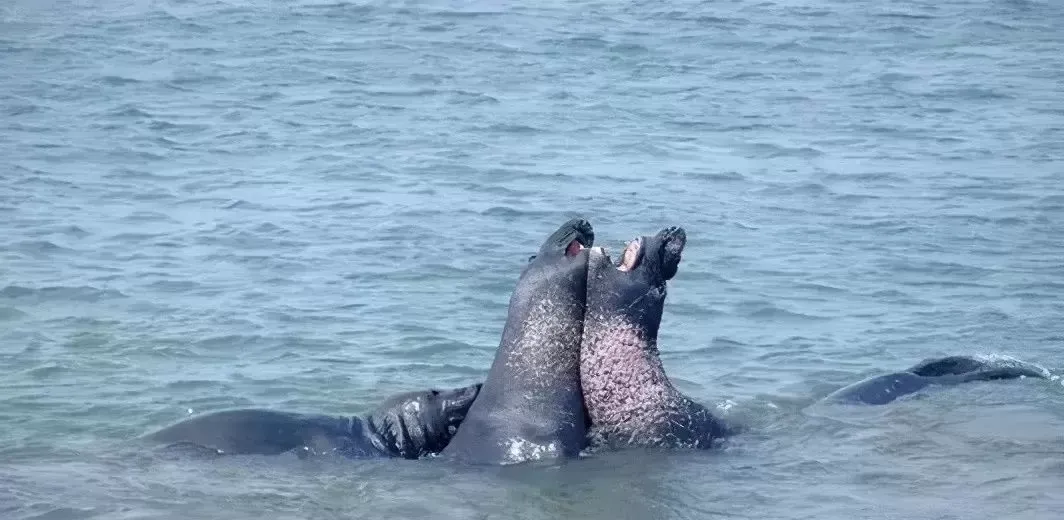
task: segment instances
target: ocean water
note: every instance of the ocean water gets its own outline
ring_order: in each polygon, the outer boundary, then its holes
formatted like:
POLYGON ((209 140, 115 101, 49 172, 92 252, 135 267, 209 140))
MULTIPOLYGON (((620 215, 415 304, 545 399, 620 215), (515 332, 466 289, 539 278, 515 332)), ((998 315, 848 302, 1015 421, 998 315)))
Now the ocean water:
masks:
POLYGON ((0 5, 0 519, 584 518, 1055 519, 1064 514, 1064 364, 1064 5, 1052 0, 843 1, 779 0, 563 2, 453 1, 348 2, 244 0, 10 0, 0 5), (547 233, 573 215, 590 219, 600 243, 617 252, 626 239, 671 225, 685 226, 690 240, 666 306, 661 342, 665 367, 687 394, 751 426, 718 452, 610 453, 560 466, 460 469, 433 461, 342 461, 240 456, 212 462, 165 458, 134 446, 135 437, 199 412, 249 406, 357 415, 395 392, 479 382, 492 361, 517 273, 547 233), (1011 357, 1041 365, 1055 377, 934 389, 883 407, 827 406, 817 400, 849 382, 946 353, 1011 357))

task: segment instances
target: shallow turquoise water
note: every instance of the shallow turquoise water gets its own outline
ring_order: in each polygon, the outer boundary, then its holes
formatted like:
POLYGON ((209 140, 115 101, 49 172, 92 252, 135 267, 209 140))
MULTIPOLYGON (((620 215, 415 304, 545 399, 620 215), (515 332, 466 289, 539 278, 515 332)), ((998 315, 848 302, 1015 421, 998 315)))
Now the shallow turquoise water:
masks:
POLYGON ((930 392, 883 408, 831 408, 815 400, 848 382, 944 353, 1013 356, 1062 373, 1064 269, 1064 8, 1053 1, 847 2, 461 2, 341 3, 258 1, 12 1, 0 8, 0 516, 4 518, 560 518, 1058 518, 1064 507, 1064 389, 1057 380, 987 383, 930 392), (432 462, 344 462, 255 459, 211 463, 164 460, 134 448, 128 440, 188 415, 226 407, 257 406, 340 414, 360 413, 396 391, 479 381, 492 360, 517 272, 545 235, 576 214, 592 220, 600 242, 616 250, 628 238, 674 224, 686 227, 690 240, 661 325, 664 363, 684 392, 754 426, 720 453, 612 454, 559 468, 462 471, 432 462))

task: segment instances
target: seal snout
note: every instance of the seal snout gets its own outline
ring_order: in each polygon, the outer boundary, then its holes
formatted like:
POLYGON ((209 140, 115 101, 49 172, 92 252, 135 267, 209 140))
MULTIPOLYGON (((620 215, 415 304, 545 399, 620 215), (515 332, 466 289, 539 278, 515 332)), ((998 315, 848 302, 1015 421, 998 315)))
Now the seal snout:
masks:
POLYGON ((673 278, 677 272, 679 264, 681 260, 683 250, 686 244, 686 232, 682 227, 674 226, 662 230, 658 235, 662 241, 661 250, 662 273, 667 281, 673 278))
POLYGON ((556 247, 564 251, 564 255, 568 257, 574 257, 580 254, 583 250, 592 246, 594 242, 594 233, 593 228, 590 222, 584 219, 575 218, 570 220, 561 226, 547 241, 543 247, 556 247))
POLYGON ((675 226, 663 229, 653 236, 641 236, 629 241, 615 266, 618 271, 627 272, 634 271, 645 264, 650 271, 660 274, 664 280, 669 280, 676 274, 681 258, 681 254, 686 244, 686 232, 682 227, 675 226))
POLYGON ((565 225, 570 228, 570 232, 566 237, 566 256, 573 257, 578 255, 583 250, 592 246, 594 242, 594 233, 593 228, 589 221, 582 219, 573 219, 565 225))

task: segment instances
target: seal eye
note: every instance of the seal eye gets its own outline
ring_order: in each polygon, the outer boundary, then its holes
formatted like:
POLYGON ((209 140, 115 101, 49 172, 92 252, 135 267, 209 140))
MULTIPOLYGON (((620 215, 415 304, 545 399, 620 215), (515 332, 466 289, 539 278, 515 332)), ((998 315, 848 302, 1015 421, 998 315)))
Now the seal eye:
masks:
POLYGON ((530 263, 536 259, 537 255, 532 255, 528 258, 528 262, 530 263))
POLYGON ((434 397, 439 395, 439 391, 437 390, 431 390, 431 395, 434 396, 434 397))

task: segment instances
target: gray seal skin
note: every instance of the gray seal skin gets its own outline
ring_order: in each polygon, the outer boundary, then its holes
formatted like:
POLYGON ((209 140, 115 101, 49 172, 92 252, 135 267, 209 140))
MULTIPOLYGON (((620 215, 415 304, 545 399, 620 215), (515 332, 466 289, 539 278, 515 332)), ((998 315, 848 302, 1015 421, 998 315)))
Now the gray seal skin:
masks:
POLYGON ((666 283, 676 274, 687 236, 682 228, 670 227, 653 236, 642 236, 629 243, 619 264, 615 267, 602 247, 592 248, 590 254, 587 305, 580 362, 582 387, 587 411, 591 424, 589 436, 594 447, 710 448, 720 439, 737 432, 717 418, 704 406, 688 398, 673 386, 666 374, 659 356, 657 338, 667 292, 666 283))
POLYGON ((548 238, 521 273, 509 303, 507 319, 496 355, 480 393, 454 438, 440 456, 471 464, 511 464, 539 461, 553 461, 577 456, 586 445, 586 420, 580 386, 579 359, 586 295, 588 247, 594 242, 592 225, 583 219, 573 219, 563 225, 548 238))
POLYGON ((979 360, 968 356, 947 356, 947 357, 927 359, 904 371, 872 377, 847 386, 830 394, 823 400, 843 403, 881 405, 892 402, 900 397, 914 393, 932 385, 953 385, 976 381, 1000 380, 1027 377, 1046 379, 1046 373, 1031 365, 1012 361, 997 363, 979 360))
POLYGON ((439 453, 448 443, 478 395, 480 384, 442 391, 433 390, 402 393, 389 398, 372 412, 361 417, 338 417, 256 409, 225 410, 190 418, 145 436, 148 441, 166 443, 171 450, 221 455, 254 454, 271 456, 293 451, 297 456, 336 454, 351 458, 392 457, 415 459, 439 453))

